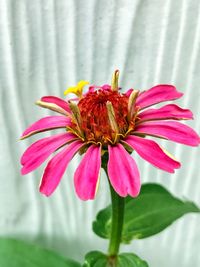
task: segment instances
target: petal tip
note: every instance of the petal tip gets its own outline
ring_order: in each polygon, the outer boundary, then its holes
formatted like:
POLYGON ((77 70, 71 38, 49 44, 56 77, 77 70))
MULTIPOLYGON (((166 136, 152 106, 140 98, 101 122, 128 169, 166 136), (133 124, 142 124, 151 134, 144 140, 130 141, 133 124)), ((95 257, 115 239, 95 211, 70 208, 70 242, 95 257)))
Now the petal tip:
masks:
POLYGON ((191 145, 191 146, 196 147, 198 147, 200 144, 200 136, 197 135, 196 138, 195 137, 191 145))
POLYGON ((21 172, 20 170, 21 175, 25 175, 29 173, 25 167, 24 165, 21 169, 21 172))
POLYGON ((181 98, 184 94, 184 93, 177 91, 178 94, 181 98))
POLYGON ((139 196, 141 187, 140 185, 134 192, 135 193, 129 192, 128 192, 131 197, 135 198, 139 196))
POLYGON ((182 168, 181 167, 181 163, 179 162, 177 162, 177 166, 176 169, 182 168))
POLYGON ((44 186, 40 186, 39 188, 39 192, 47 197, 48 197, 52 194, 51 193, 48 189, 43 187, 44 186))

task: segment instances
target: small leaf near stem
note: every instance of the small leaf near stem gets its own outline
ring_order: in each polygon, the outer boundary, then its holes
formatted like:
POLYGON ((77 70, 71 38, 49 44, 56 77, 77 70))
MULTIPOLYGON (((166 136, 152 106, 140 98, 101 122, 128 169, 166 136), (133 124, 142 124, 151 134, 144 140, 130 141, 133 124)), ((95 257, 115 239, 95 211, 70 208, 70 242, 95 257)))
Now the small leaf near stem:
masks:
POLYGON ((132 253, 125 253, 119 254, 114 264, 111 260, 113 259, 106 257, 108 256, 99 251, 91 251, 85 255, 85 260, 83 266, 84 267, 98 267, 102 266, 101 267, 107 266, 105 267, 115 267, 113 266, 122 267, 131 267, 135 266, 140 267, 148 267, 148 266, 147 262, 143 260, 136 255, 132 253))

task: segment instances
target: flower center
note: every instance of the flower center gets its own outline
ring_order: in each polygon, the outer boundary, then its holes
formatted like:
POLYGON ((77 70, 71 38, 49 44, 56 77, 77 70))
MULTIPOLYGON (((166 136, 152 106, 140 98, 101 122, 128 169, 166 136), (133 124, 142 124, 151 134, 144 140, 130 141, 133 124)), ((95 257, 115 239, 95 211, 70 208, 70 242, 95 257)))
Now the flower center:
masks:
MULTIPOLYGON (((121 94, 117 91, 99 89, 94 92, 90 92, 78 102, 78 106, 80 113, 81 120, 80 121, 80 128, 83 133, 85 141, 98 143, 99 141, 102 145, 106 145, 109 143, 115 143, 117 139, 126 135, 126 134, 130 129, 130 125, 134 125, 128 121, 128 96, 121 94), (111 103, 114 111, 114 119, 116 123, 117 127, 117 131, 113 129, 112 124, 109 118, 108 112, 107 103, 111 103)), ((75 124, 72 128, 76 127, 75 124)))

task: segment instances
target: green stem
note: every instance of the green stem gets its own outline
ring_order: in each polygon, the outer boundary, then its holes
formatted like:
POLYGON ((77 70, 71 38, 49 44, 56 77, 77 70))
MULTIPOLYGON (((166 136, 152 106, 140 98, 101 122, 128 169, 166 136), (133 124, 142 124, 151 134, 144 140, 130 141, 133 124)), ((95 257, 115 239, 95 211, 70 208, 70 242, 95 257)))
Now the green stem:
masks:
POLYGON ((108 253, 109 251, 109 256, 115 257, 118 254, 121 241, 122 231, 123 227, 124 213, 124 206, 125 200, 116 193, 111 185, 110 186, 111 195, 112 205, 112 221, 111 232, 109 248, 108 253))
MULTIPOLYGON (((109 255, 111 258, 115 258, 118 254, 120 246, 122 233, 124 217, 124 211, 125 199, 117 194, 110 183, 111 182, 109 182, 111 195, 112 216, 112 218, 111 233, 109 247, 108 251, 109 255)), ((107 160, 103 160, 102 165, 107 175, 108 176, 107 170, 107 160)), ((109 178, 110 177, 108 177, 108 182, 109 180, 109 178)))

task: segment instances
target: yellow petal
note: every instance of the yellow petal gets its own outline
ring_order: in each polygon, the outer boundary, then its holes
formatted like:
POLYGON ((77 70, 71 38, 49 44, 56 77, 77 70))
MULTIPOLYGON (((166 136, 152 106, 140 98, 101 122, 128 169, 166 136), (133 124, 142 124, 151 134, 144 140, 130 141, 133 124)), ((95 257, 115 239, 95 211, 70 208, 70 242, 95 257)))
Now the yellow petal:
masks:
POLYGON ((70 93, 76 94, 78 97, 82 97, 82 95, 83 87, 88 84, 90 83, 87 81, 82 80, 80 81, 79 81, 77 85, 74 87, 70 87, 64 91, 64 95, 66 95, 70 93))
POLYGON ((77 87, 82 90, 84 86, 89 84, 89 82, 87 81, 82 80, 78 82, 77 87))
POLYGON ((75 95, 77 91, 77 87, 70 87, 64 91, 64 95, 66 95, 70 93, 75 93, 75 95))

